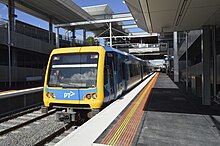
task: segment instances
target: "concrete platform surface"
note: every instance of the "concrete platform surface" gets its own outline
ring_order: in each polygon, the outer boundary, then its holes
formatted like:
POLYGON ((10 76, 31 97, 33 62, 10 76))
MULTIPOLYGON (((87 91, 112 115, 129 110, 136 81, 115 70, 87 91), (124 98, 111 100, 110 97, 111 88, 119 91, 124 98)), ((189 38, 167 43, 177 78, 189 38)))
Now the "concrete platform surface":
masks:
POLYGON ((141 126, 141 132, 137 135, 137 139, 134 145, 141 146, 165 146, 169 145, 174 146, 215 146, 220 145, 220 133, 218 129, 220 118, 220 112, 218 111, 213 114, 206 110, 204 111, 201 109, 206 108, 201 105, 199 107, 187 97, 186 93, 179 89, 173 81, 165 74, 160 73, 154 88, 152 90, 150 97, 150 101, 144 110, 145 110, 145 116, 141 126))

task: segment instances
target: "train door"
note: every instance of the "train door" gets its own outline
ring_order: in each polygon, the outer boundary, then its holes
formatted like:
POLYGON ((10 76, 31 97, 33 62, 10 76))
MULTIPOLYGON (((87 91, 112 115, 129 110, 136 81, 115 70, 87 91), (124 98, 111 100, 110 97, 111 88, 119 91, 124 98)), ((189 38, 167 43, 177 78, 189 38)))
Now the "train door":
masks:
POLYGON ((132 62, 127 60, 129 59, 126 59, 123 64, 124 64, 124 68, 125 72, 124 77, 125 75, 124 79, 125 77, 125 90, 127 91, 129 83, 130 77, 130 67, 129 66, 131 63, 132 62))
POLYGON ((109 100, 113 100, 116 96, 116 91, 115 86, 116 88, 115 81, 115 76, 114 65, 113 54, 111 53, 107 53, 107 56, 105 62, 105 69, 106 67, 105 72, 106 70, 105 76, 106 74, 105 78, 106 76, 105 80, 106 84, 105 85, 105 90, 109 93, 107 94, 106 92, 105 97, 108 96, 107 98, 109 98, 109 100))
POLYGON ((117 81, 116 79, 117 87, 117 97, 121 96, 122 94, 125 90, 125 79, 124 77, 125 71, 123 67, 124 59, 123 57, 125 56, 118 54, 116 62, 117 64, 117 69, 116 67, 117 75, 116 77, 117 81))
POLYGON ((142 81, 144 77, 143 73, 144 75, 143 68, 143 63, 141 61, 140 65, 141 71, 141 79, 142 81))
POLYGON ((124 63, 123 61, 121 67, 122 67, 121 71, 122 70, 121 74, 122 72, 122 80, 123 88, 123 92, 125 92, 127 87, 127 74, 126 76, 127 72, 125 61, 124 63))
POLYGON ((109 102, 110 100, 111 87, 110 84, 110 73, 109 66, 107 65, 105 65, 104 70, 104 95, 105 99, 104 97, 104 102, 109 102))

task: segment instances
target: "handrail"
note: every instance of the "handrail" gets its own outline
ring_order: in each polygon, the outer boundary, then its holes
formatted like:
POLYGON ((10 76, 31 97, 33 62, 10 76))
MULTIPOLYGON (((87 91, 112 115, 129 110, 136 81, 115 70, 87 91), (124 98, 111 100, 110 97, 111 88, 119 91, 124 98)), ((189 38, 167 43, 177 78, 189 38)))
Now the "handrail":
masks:
POLYGON ((3 99, 15 96, 18 96, 27 94, 34 93, 38 92, 43 91, 43 87, 37 87, 35 88, 25 89, 21 90, 8 92, 4 93, 0 93, 0 99, 3 99))

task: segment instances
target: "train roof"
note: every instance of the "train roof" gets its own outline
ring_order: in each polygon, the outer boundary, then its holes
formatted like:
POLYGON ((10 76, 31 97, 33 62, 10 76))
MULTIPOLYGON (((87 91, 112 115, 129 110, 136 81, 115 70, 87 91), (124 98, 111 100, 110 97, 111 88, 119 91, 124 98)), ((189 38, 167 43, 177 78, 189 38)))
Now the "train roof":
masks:
POLYGON ((106 46, 104 46, 104 49, 107 51, 111 51, 116 52, 120 54, 128 56, 130 54, 127 53, 114 48, 106 46))
POLYGON ((120 54, 123 55, 133 58, 140 61, 144 62, 145 61, 135 56, 125 52, 119 50, 111 47, 105 46, 85 46, 83 47, 69 47, 61 48, 57 48, 52 51, 53 53, 55 52, 59 52, 61 50, 65 52, 70 52, 68 51, 77 50, 75 51, 80 52, 81 49, 86 49, 95 47, 99 47, 103 48, 108 52, 115 52, 120 54))
POLYGON ((119 50, 111 47, 105 46, 104 47, 106 51, 111 51, 116 52, 120 54, 134 58, 140 61, 145 61, 135 56, 125 52, 119 50))

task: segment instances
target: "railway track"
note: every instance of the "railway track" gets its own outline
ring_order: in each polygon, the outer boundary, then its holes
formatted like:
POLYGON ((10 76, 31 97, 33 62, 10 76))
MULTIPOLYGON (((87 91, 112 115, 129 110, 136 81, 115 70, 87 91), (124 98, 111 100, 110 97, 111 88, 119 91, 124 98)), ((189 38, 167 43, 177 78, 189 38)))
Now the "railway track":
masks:
POLYGON ((66 123, 55 121, 55 114, 56 110, 54 109, 50 110, 47 114, 43 113, 41 113, 40 109, 31 111, 27 112, 23 112, 22 114, 19 114, 2 119, 0 119, 0 145, 3 146, 13 146, 28 145, 41 146, 47 143, 50 145, 54 144, 70 133, 78 127, 73 124, 74 123, 66 123))
POLYGON ((33 112, 42 108, 39 106, 35 107, 19 112, 17 112, 13 114, 6 116, 4 116, 0 115, 1 116, 0 120, 0 124, 1 123, 5 121, 9 121, 7 120, 13 119, 19 116, 25 115, 25 114, 33 112))
POLYGON ((1 136, 7 133, 15 130, 19 128, 27 125, 36 121, 45 117, 54 113, 55 113, 56 110, 54 109, 50 111, 46 114, 41 113, 41 111, 40 110, 34 111, 30 113, 25 114, 14 118, 10 117, 10 119, 6 120, 6 119, 1 123, 0 124, 0 136, 1 136))
POLYGON ((61 127, 55 131, 50 135, 46 137, 39 142, 34 145, 35 146, 43 146, 41 145, 49 146, 53 146, 69 134, 75 130, 78 126, 74 126, 73 124, 69 123, 67 124, 63 127, 61 127))

